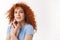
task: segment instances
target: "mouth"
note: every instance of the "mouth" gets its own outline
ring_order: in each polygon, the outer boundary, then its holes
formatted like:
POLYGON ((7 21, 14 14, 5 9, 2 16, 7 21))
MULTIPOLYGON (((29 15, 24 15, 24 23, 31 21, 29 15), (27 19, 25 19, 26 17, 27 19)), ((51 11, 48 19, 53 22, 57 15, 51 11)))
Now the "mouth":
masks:
POLYGON ((17 17, 17 19, 20 19, 22 17, 17 17))
POLYGON ((17 17, 15 18, 20 19, 22 17, 17 17))

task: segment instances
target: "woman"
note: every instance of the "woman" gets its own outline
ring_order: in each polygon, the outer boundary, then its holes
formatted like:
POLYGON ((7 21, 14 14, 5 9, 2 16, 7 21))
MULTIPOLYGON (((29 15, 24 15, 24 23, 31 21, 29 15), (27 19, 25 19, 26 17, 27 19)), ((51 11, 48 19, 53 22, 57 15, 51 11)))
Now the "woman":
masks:
POLYGON ((32 40, 34 32, 35 29, 36 31, 36 24, 33 11, 31 10, 29 6, 28 6, 24 3, 17 3, 15 4, 11 7, 12 8, 8 10, 8 16, 7 16, 9 20, 10 25, 8 27, 7 31, 7 35, 6 40, 32 40))

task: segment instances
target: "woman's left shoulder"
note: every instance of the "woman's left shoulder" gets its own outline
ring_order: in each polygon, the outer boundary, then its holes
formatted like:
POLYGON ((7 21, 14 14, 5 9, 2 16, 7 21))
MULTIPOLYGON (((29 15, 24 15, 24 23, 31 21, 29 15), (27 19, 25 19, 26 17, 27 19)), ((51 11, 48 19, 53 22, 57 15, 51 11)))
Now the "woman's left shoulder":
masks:
POLYGON ((32 34, 33 35, 34 34, 34 30, 32 25, 31 24, 27 24, 25 27, 25 35, 32 34))
POLYGON ((33 29, 33 26, 30 24, 26 24, 25 30, 26 29, 33 29))

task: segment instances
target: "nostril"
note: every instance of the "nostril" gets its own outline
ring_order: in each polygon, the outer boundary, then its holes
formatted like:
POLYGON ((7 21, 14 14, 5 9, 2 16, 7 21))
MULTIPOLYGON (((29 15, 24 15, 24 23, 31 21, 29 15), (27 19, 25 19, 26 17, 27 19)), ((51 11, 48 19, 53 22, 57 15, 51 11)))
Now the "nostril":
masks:
POLYGON ((19 12, 17 15, 20 16, 19 12))
POLYGON ((20 14, 17 15, 20 16, 20 14))

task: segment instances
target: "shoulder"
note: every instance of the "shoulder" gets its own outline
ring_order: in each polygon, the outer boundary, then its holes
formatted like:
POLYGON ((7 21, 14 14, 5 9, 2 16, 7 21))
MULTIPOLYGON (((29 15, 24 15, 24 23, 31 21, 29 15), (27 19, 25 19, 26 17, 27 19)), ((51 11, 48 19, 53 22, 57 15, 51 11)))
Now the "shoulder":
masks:
POLYGON ((34 30, 32 25, 31 24, 27 24, 25 27, 25 35, 32 34, 34 34, 34 30))
POLYGON ((26 30, 29 29, 33 29, 33 26, 30 24, 26 24, 25 28, 26 30))
POLYGON ((9 24, 7 28, 7 29, 11 29, 11 25, 9 24))
POLYGON ((7 34, 10 34, 11 26, 12 25, 8 25, 7 28, 7 34))

